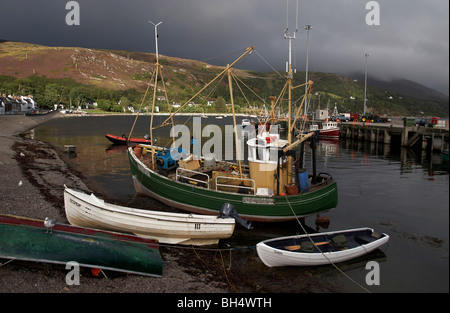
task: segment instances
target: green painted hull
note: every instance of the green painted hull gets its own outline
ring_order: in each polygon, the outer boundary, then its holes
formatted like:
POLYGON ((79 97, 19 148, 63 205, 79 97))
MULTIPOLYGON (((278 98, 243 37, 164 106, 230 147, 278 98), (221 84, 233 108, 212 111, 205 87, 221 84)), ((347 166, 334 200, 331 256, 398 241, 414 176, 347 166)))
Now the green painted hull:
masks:
POLYGON ((233 205, 241 217, 250 221, 269 222, 275 222, 292 220, 303 217, 309 216, 335 208, 338 202, 337 183, 330 178, 324 184, 313 188, 309 191, 296 195, 267 197, 217 191, 186 184, 172 180, 152 171, 136 158, 130 148, 128 152, 131 172, 135 188, 138 193, 150 196, 172 207, 201 214, 218 214, 222 205, 227 202, 233 205))
POLYGON ((140 237, 61 224, 57 224, 49 231, 44 226, 43 221, 0 215, 0 257, 4 258, 60 264, 65 264, 73 260, 83 267, 97 268, 157 277, 162 276, 162 261, 157 242, 153 240, 144 239, 140 237))
POLYGON ((449 151, 447 150, 442 152, 441 153, 442 161, 445 163, 449 163, 449 151))

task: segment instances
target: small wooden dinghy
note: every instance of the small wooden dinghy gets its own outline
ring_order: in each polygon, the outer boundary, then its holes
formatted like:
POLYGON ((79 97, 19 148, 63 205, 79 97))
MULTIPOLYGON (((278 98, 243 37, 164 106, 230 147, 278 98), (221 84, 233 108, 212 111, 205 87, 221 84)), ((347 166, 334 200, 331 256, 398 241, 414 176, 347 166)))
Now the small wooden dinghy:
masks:
POLYGON ((311 266, 342 262, 364 255, 374 250, 387 243, 389 239, 388 234, 377 234, 372 228, 359 228, 355 229, 315 234, 290 236, 270 239, 258 243, 256 247, 258 255, 264 264, 269 267, 286 266, 311 266))
POLYGON ((14 216, 0 214, 0 258, 24 260, 64 265, 71 261, 75 261, 82 267, 94 268, 158 277, 162 276, 163 264, 157 241, 129 235, 106 231, 61 224, 47 219, 45 221, 14 216))
POLYGON ((223 218, 218 216, 165 212, 149 210, 143 210, 110 204, 106 203, 92 194, 90 195, 70 189, 66 187, 64 192, 65 208, 66 214, 69 221, 72 225, 102 229, 134 234, 143 237, 157 239, 161 243, 191 245, 205 245, 218 243, 219 239, 229 238, 233 233, 235 226, 235 219, 227 216, 223 218))

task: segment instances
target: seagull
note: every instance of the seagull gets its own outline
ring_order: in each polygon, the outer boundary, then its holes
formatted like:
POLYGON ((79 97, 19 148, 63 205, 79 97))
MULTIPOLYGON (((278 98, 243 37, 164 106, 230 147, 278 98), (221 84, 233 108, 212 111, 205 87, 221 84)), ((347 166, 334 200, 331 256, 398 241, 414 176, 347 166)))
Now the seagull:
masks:
POLYGON ((51 228, 56 224, 56 220, 51 219, 50 220, 47 216, 44 221, 44 225, 47 229, 46 233, 49 233, 49 229, 50 229, 50 233, 52 233, 51 228))

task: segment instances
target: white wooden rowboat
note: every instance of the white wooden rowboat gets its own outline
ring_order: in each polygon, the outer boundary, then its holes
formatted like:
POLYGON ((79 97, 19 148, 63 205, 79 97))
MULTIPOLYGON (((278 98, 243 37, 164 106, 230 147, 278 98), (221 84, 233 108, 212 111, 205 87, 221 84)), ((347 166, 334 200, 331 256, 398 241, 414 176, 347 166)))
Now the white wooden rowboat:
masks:
POLYGON ((258 243, 256 247, 258 255, 264 264, 269 267, 286 266, 311 266, 342 262, 364 255, 374 250, 387 243, 389 239, 388 234, 377 234, 372 228, 360 228, 354 229, 315 234, 305 235, 298 235, 269 239, 258 243))
POLYGON ((233 233, 235 226, 235 219, 230 217, 223 218, 218 216, 189 214, 144 210, 109 204, 98 198, 93 194, 89 195, 66 187, 64 191, 65 211, 70 224, 83 227, 87 227, 133 234, 143 237, 149 238, 158 239, 160 243, 190 245, 205 245, 218 243, 219 239, 229 238, 233 233))

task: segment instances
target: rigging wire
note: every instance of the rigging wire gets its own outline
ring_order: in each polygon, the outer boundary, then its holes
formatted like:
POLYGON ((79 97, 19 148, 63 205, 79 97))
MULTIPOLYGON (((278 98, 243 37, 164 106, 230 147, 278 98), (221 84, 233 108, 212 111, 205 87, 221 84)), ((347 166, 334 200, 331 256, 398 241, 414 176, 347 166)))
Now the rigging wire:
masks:
POLYGON ((229 52, 225 54, 217 56, 215 56, 205 59, 199 61, 201 62, 207 62, 212 60, 219 59, 227 57, 234 55, 238 53, 242 53, 241 52, 246 49, 245 48, 241 48, 236 50, 235 51, 229 52))
POLYGON ((255 49, 256 50, 254 50, 257 55, 270 67, 272 68, 272 70, 276 72, 282 79, 286 80, 286 77, 279 73, 265 58, 255 49))
MULTIPOLYGON (((294 73, 296 73, 297 65, 297 60, 296 47, 296 43, 294 40, 294 73)), ((298 30, 298 15, 299 1, 297 0, 296 7, 296 22, 295 35, 297 34, 298 30)))

